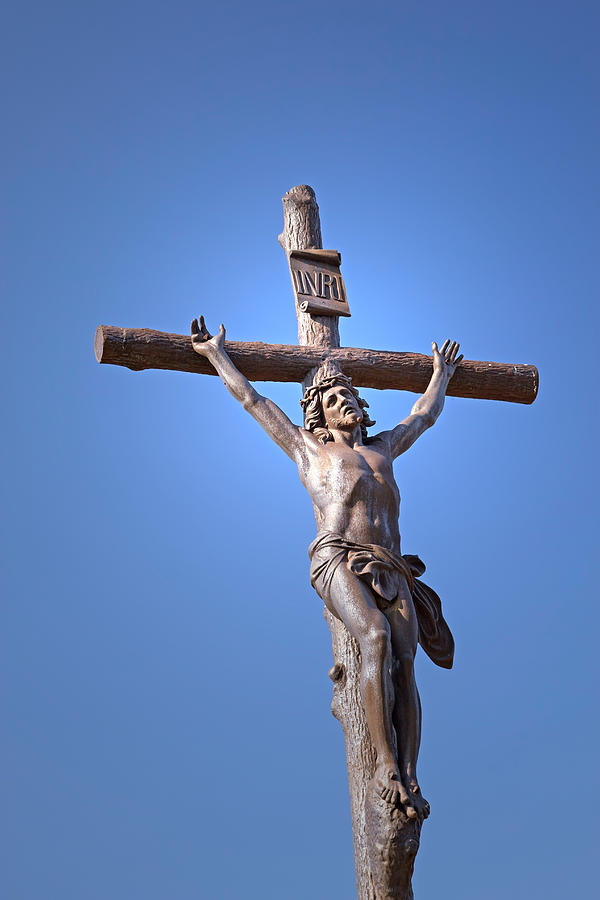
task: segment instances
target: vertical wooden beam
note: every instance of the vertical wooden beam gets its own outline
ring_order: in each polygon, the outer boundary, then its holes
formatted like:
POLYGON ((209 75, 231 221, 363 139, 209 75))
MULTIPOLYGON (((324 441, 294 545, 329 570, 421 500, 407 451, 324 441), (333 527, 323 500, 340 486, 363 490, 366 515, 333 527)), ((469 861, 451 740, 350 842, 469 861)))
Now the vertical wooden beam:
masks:
MULTIPOLYGON (((291 250, 322 249, 322 243, 319 210, 314 190, 307 185, 300 185, 290 189, 282 199, 284 215, 284 229, 279 238, 279 242, 288 255, 291 250)), ((298 322, 298 341, 300 345, 312 345, 335 348, 340 346, 338 316, 317 316, 302 312, 296 305, 296 311, 298 322)))
MULTIPOLYGON (((325 608, 324 615, 331 633, 334 663, 329 675, 333 683, 332 711, 344 730, 352 821, 355 868, 358 900, 408 900, 412 899, 411 879, 414 860, 419 844, 420 824, 412 820, 408 820, 399 809, 390 810, 388 805, 373 799, 369 789, 375 766, 376 755, 370 739, 360 695, 360 651, 357 643, 350 635, 344 625, 325 608)), ((291 189, 283 198, 284 230, 278 239, 288 254, 293 249, 322 248, 318 205, 313 189, 305 184, 291 189)), ((304 313, 297 308, 299 344, 335 348, 340 346, 338 317, 322 317, 304 313)), ((303 383, 303 390, 312 382, 314 368, 303 383)))

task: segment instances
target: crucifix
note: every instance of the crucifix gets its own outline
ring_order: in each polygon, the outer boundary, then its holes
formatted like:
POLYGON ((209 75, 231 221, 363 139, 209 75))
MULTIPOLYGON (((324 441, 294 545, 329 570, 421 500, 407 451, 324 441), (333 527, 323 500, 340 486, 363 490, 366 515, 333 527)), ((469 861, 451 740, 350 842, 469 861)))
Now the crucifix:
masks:
POLYGON ((341 724, 345 735, 358 900, 411 900, 411 879, 423 821, 429 816, 429 805, 422 794, 417 775, 421 709, 414 674, 414 659, 418 643, 438 666, 452 667, 454 643, 437 594, 420 579, 426 567, 417 556, 402 555, 398 526, 399 496, 391 464, 440 416, 446 395, 532 403, 537 394, 538 374, 534 366, 462 360, 457 342, 432 343, 432 356, 340 347, 338 317, 350 315, 338 251, 322 249, 319 213, 313 189, 305 185, 293 188, 283 197, 284 229, 279 239, 289 261, 298 322, 299 346, 226 341, 224 326, 211 336, 202 317, 192 321, 191 337, 148 330, 98 326, 94 347, 98 362, 122 365, 134 370, 157 368, 219 375, 230 392, 295 463, 316 511, 317 535, 309 548, 311 583, 325 604, 324 613, 331 632, 334 662, 329 674, 333 684, 332 712, 341 724), (357 387, 393 388, 421 393, 410 414, 391 430, 369 433, 373 425, 357 387), (303 427, 295 425, 274 403, 257 392, 251 381, 296 381, 302 384, 303 427))

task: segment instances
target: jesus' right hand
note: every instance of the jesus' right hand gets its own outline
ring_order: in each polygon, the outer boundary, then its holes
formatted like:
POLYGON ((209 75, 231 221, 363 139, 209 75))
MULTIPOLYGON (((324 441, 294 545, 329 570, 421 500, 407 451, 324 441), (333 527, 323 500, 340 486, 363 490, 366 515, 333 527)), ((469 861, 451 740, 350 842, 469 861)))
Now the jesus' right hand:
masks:
POLYGON ((223 324, 220 325, 219 333, 213 337, 208 331, 205 325, 204 317, 200 316, 192 321, 191 326, 191 336, 192 346, 195 352, 202 356, 210 358, 211 355, 222 350, 226 332, 223 324))

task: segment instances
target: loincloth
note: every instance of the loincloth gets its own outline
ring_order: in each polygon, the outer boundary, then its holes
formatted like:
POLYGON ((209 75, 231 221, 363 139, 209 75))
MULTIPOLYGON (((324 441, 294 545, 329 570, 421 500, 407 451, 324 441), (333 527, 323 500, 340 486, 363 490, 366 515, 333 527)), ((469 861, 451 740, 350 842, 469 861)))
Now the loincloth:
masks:
POLYGON ((442 613, 441 601, 436 592, 417 577, 425 573, 425 565, 418 556, 407 555, 403 556, 378 545, 355 543, 334 532, 320 532, 307 550, 311 561, 310 576, 311 583, 328 608, 334 612, 331 600, 331 586, 336 571, 341 564, 366 583, 374 593, 379 608, 383 611, 392 606, 398 595, 401 577, 405 578, 412 596, 419 627, 419 642, 432 661, 445 668, 452 668, 454 651, 454 639, 442 613))

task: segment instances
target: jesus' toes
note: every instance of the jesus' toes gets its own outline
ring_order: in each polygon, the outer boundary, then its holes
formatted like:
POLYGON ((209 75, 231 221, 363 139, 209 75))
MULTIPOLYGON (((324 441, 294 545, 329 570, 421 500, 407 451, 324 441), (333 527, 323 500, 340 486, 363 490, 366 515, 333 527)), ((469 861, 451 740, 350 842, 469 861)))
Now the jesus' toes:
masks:
POLYGON ((388 787, 382 787, 379 792, 381 797, 384 801, 390 805, 394 806, 397 804, 398 796, 398 791, 388 787))

